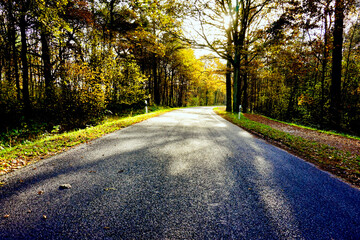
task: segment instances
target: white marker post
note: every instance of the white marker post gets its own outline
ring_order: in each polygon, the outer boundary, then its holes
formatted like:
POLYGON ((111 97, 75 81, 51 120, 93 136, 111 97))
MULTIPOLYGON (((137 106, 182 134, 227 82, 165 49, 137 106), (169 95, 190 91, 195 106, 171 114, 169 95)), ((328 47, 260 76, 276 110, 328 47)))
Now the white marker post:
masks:
POLYGON ((238 119, 242 118, 241 117, 241 105, 239 105, 239 112, 238 119))
POLYGON ((148 112, 147 100, 145 100, 145 105, 146 115, 148 112))

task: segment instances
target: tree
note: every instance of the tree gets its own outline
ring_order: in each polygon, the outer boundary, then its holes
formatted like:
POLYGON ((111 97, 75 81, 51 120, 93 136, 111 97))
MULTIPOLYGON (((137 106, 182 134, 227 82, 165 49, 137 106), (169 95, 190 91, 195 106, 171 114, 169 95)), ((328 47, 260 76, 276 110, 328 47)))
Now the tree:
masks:
POLYGON ((330 94, 331 98, 330 105, 331 116, 332 116, 333 127, 340 128, 341 116, 341 90, 342 68, 342 56, 343 46, 344 16, 345 7, 344 0, 335 0, 335 20, 333 34, 333 41, 332 64, 332 69, 330 94))
POLYGON ((30 4, 29 0, 23 0, 20 9, 20 17, 19 26, 21 34, 21 50, 22 72, 23 97, 24 109, 24 114, 28 119, 31 111, 31 106, 29 92, 29 70, 27 56, 28 52, 26 31, 28 26, 26 19, 28 12, 30 4))
MULTIPOLYGON (((199 1, 198 9, 198 20, 202 27, 202 31, 197 33, 205 40, 205 44, 201 45, 207 47, 214 51, 220 57, 229 61, 233 67, 233 111, 238 113, 240 104, 242 101, 242 92, 247 93, 246 91, 242 91, 244 85, 243 78, 246 82, 246 73, 242 72, 241 66, 245 63, 246 65, 246 50, 251 48, 245 44, 252 42, 250 41, 246 41, 250 29, 255 21, 259 20, 258 16, 262 14, 266 8, 270 6, 271 1, 267 0, 260 1, 242 0, 228 0, 224 1, 216 0, 214 1, 199 1), (224 33, 220 38, 210 39, 205 29, 205 26, 210 26, 218 29, 224 33), (199 5, 205 6, 205 9, 200 7, 199 5)), ((245 90, 247 86, 245 81, 245 90)), ((230 86, 229 82, 226 86, 230 86)), ((244 103, 246 104, 247 98, 244 103)))

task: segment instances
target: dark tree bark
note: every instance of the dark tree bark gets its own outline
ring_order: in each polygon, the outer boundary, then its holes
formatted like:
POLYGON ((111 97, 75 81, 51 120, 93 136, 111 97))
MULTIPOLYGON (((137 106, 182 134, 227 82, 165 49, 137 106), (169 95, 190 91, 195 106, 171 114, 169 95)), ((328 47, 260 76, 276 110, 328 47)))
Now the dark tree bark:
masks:
POLYGON ((49 34, 45 29, 44 25, 40 35, 41 39, 42 51, 42 55, 41 55, 43 63, 43 70, 45 82, 45 95, 47 104, 50 104, 54 99, 53 100, 54 96, 53 82, 51 70, 52 68, 50 51, 49 44, 49 34))
MULTIPOLYGON (((227 58, 226 73, 226 111, 228 112, 232 112, 232 92, 231 73, 231 69, 232 65, 230 60, 228 59, 227 58)), ((230 46, 231 47, 232 45, 232 36, 230 26, 229 27, 226 31, 227 39, 227 53, 230 57, 232 53, 230 46)))
POLYGON ((235 52, 234 61, 234 86, 233 112, 239 112, 239 106, 242 102, 241 97, 241 88, 242 82, 240 66, 241 66, 241 60, 244 56, 243 52, 245 44, 245 39, 248 26, 249 22, 250 6, 250 2, 240 2, 236 1, 236 19, 240 20, 240 26, 237 25, 238 23, 234 26, 234 35, 233 33, 234 39, 235 52), (241 13, 241 20, 239 17, 239 10, 241 13), (240 27, 239 32, 236 28, 240 27))
MULTIPOLYGON (((16 42, 15 19, 13 9, 13 5, 12 1, 8 1, 8 6, 9 26, 9 38, 12 51, 12 61, 14 69, 15 81, 16 85, 17 97, 18 102, 22 101, 21 100, 21 93, 19 76, 18 67, 18 61, 16 43, 16 42)), ((10 54, 9 57, 10 59, 10 54)))
POLYGON ((240 57, 239 50, 235 51, 235 57, 233 66, 234 66, 233 86, 233 112, 237 113, 238 111, 239 113, 239 106, 241 102, 241 84, 240 65, 240 57))
POLYGON ((244 56, 244 67, 245 67, 243 75, 243 95, 242 108, 244 113, 247 113, 248 105, 248 66, 249 68, 248 60, 248 56, 246 53, 244 56))
MULTIPOLYGON (((5 79, 10 83, 12 82, 11 69, 12 64, 11 59, 11 49, 12 41, 11 30, 12 26, 11 21, 8 21, 7 32, 7 37, 6 41, 4 38, 6 44, 4 44, 4 53, 5 53, 4 57, 6 61, 5 68, 5 79)), ((11 7, 9 6, 13 4, 10 1, 8 5, 9 10, 8 11, 8 15, 10 15, 11 7)))
POLYGON ((27 26, 26 19, 26 14, 28 7, 28 2, 24 2, 21 11, 19 24, 21 35, 21 53, 22 69, 22 73, 23 87, 22 91, 23 93, 24 113, 25 117, 29 117, 31 111, 31 107, 29 93, 29 73, 27 55, 27 41, 26 30, 27 26))
POLYGON ((0 83, 2 80, 2 73, 1 75, 3 67, 5 65, 3 55, 1 51, 0 53, 0 83))
POLYGON ((342 59, 343 37, 343 32, 344 28, 343 24, 344 18, 344 0, 336 0, 335 5, 335 18, 333 36, 333 42, 332 65, 332 75, 330 91, 331 98, 330 105, 330 109, 332 118, 331 122, 334 128, 340 128, 341 116, 341 88, 342 66, 342 59))
POLYGON ((171 81, 170 85, 171 83, 170 92, 170 104, 168 105, 173 106, 175 102, 174 97, 174 77, 175 73, 173 69, 172 68, 171 75, 171 79, 170 83, 171 81))
POLYGON ((231 87, 232 89, 231 78, 231 64, 228 60, 227 62, 226 75, 226 111, 228 112, 232 112, 232 94, 231 87))
POLYGON ((152 69, 153 71, 153 80, 154 100, 155 104, 160 105, 160 94, 159 87, 158 70, 158 66, 157 59, 154 53, 153 55, 152 69))
POLYGON ((182 106, 182 102, 183 90, 183 82, 184 82, 182 78, 181 78, 179 82, 180 82, 179 90, 178 91, 178 95, 177 106, 180 106, 178 107, 182 106))

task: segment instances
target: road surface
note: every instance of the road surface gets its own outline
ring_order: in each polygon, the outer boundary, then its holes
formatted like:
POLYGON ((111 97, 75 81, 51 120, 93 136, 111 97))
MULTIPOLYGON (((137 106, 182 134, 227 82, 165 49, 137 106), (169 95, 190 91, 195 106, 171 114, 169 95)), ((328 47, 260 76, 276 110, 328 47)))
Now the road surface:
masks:
POLYGON ((208 107, 177 110, 143 122, 105 136, 88 144, 81 145, 67 152, 42 161, 1 177, 0 180, 8 182, 5 187, 0 188, 0 239, 318 239, 360 239, 360 191, 298 158, 253 136, 245 131, 219 117, 208 107), (60 184, 71 184, 71 189, 59 189, 60 184))

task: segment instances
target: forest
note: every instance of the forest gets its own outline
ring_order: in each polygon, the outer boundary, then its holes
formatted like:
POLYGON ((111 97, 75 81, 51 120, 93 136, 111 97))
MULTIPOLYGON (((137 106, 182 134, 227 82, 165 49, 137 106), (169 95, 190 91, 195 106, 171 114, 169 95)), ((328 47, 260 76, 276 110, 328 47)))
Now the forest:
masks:
POLYGON ((122 1, 116 0, 104 1, 66 0, 55 1, 43 0, 6 1, 2 0, 0 4, 0 115, 0 131, 6 134, 12 129, 35 129, 51 130, 55 126, 61 126, 62 131, 85 127, 110 114, 118 114, 135 109, 144 108, 146 99, 150 105, 179 106, 225 104, 225 87, 223 77, 216 69, 221 68, 221 63, 215 59, 197 60, 188 42, 182 40, 181 23, 187 7, 179 1, 122 1))
POLYGON ((349 0, 287 0, 283 1, 261 0, 218 0, 214 1, 198 0, 196 6, 196 12, 195 17, 201 26, 197 32, 203 41, 199 45, 210 49, 227 62, 226 67, 227 111, 238 112, 240 104, 243 112, 256 112, 276 119, 299 123, 322 129, 346 132, 356 135, 360 134, 360 10, 360 2, 349 0), (210 36, 208 29, 217 28, 216 34, 210 36))
POLYGON ((238 112, 241 104, 241 111, 258 113, 280 120, 296 122, 323 129, 328 129, 360 135, 360 27, 359 2, 346 0, 163 0, 0 0, 0 135, 4 137, 13 132, 51 131, 55 126, 61 126, 61 131, 82 128, 99 121, 107 115, 120 115, 130 110, 143 109, 146 101, 152 106, 163 106, 176 107, 226 104, 226 111, 238 112), (209 49, 214 53, 197 59, 193 49, 209 49))

